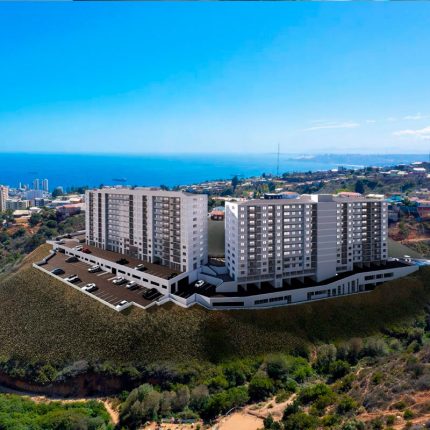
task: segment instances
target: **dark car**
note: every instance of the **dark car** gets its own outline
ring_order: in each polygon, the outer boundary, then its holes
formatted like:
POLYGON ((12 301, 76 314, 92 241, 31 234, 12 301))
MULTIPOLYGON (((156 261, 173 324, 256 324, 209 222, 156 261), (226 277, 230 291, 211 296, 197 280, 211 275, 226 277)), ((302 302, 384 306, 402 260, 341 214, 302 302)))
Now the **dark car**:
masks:
POLYGON ((116 263, 121 265, 125 265, 129 263, 129 261, 124 258, 122 258, 118 260, 117 259, 116 263))
POLYGON ((82 249, 82 252, 87 254, 91 254, 92 253, 90 249, 85 247, 85 248, 82 249))
POLYGON ((63 269, 59 268, 55 268, 51 270, 51 273, 55 275, 61 275, 65 273, 65 271, 63 269))
POLYGON ((73 256, 71 256, 69 257, 64 261, 68 263, 77 262, 79 261, 77 257, 73 256))
POLYGON ((146 290, 142 295, 145 299, 150 300, 151 300, 160 295, 159 291, 155 288, 151 288, 150 290, 146 290))
POLYGON ((169 275, 167 279, 169 280, 174 278, 174 277, 178 276, 178 273, 173 273, 169 275))

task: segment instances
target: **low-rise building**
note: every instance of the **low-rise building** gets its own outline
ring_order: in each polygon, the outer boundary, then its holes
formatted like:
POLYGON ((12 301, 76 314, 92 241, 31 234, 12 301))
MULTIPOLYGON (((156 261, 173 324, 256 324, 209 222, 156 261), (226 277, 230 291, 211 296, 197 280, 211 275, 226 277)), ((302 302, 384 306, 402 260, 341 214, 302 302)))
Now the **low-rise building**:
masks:
POLYGON ((6 202, 6 209, 9 210, 15 211, 16 210, 25 210, 30 207, 30 201, 28 200, 22 200, 8 199, 6 202))

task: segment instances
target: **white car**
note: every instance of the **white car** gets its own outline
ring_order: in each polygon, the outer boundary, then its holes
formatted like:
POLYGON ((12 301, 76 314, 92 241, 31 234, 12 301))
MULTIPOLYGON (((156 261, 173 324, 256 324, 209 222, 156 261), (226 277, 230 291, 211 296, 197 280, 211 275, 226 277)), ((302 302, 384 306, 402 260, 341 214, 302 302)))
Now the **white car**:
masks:
POLYGON ((116 285, 120 285, 125 283, 128 281, 125 278, 121 277, 116 277, 112 282, 116 285))
POLYGON ((129 303, 127 302, 129 301, 123 300, 115 306, 118 307, 116 308, 121 307, 125 305, 129 303))
POLYGON ((79 246, 75 246, 73 249, 77 251, 82 251, 83 247, 82 245, 77 245, 79 246))
POLYGON ((87 284, 81 289, 90 293, 98 290, 98 288, 95 283, 90 283, 88 284, 87 284))
POLYGON ((70 282, 76 281, 78 278, 78 276, 76 275, 71 275, 67 277, 63 280, 70 282))
POLYGON ((198 288, 202 287, 204 285, 205 281, 201 280, 199 280, 195 283, 195 287, 198 288))
POLYGON ((126 288, 130 290, 134 290, 138 288, 138 284, 136 282, 132 281, 127 283, 126 288))

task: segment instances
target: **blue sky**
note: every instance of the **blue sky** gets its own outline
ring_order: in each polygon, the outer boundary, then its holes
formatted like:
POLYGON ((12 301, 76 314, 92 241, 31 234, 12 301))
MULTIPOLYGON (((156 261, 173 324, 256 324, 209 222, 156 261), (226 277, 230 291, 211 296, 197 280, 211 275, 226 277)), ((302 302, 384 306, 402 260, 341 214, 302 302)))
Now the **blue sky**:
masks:
POLYGON ((199 152, 273 152, 279 142, 282 153, 364 152, 395 153, 428 152, 430 148, 430 2, 363 3, 209 3, 79 3, 11 3, 0 3, 0 150, 34 152, 113 152, 136 153, 199 152))

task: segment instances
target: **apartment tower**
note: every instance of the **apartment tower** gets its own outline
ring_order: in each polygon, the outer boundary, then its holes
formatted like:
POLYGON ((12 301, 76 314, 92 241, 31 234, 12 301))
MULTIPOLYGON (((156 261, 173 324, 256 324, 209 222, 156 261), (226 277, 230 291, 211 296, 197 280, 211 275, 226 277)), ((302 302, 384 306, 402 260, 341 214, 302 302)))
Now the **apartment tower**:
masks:
POLYGON ((8 186, 0 185, 0 212, 2 212, 6 210, 6 201, 8 200, 9 196, 9 190, 8 186))
POLYGON ((152 188, 107 188, 86 191, 86 240, 89 245, 131 256, 142 260, 167 266, 181 272, 186 272, 196 270, 202 265, 207 263, 207 196, 180 192, 168 191, 152 188))
POLYGON ((248 284, 260 285, 264 281, 279 289, 296 281, 304 282, 306 277, 317 283, 334 277, 339 273, 348 272, 361 267, 383 264, 387 261, 387 231, 388 215, 386 202, 362 197, 338 197, 330 195, 304 195, 295 199, 271 200, 255 200, 226 203, 226 231, 225 242, 227 270, 240 287, 246 288, 248 284))

